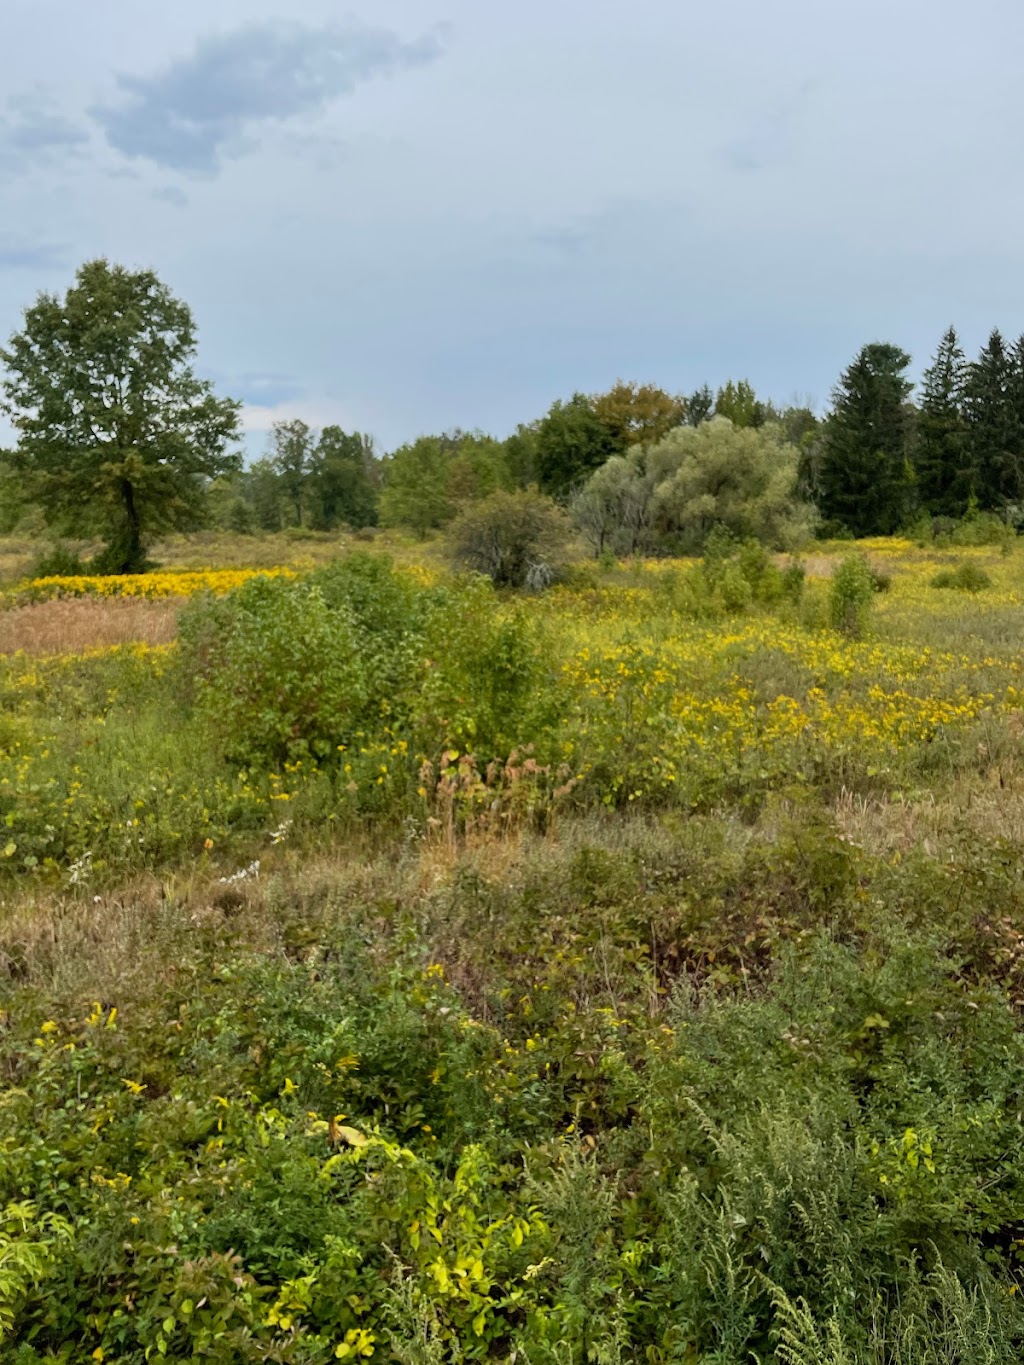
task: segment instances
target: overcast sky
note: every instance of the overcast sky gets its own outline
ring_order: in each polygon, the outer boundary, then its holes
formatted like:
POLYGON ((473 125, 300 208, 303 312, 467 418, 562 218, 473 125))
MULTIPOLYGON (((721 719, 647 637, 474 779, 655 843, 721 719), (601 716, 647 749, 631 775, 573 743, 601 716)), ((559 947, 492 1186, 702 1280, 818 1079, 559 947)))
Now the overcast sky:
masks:
POLYGON ((825 403, 837 375, 864 341, 895 340, 923 362, 950 321, 974 351, 994 324, 1015 336, 1024 330, 1024 176, 1022 169, 1024 10, 1021 0, 775 0, 524 0, 502 5, 481 0, 179 0, 171 7, 116 0, 3 0, 0 24, 0 334, 8 335, 39 290, 63 290, 80 261, 96 256, 156 270, 194 309, 200 328, 200 364, 224 392, 243 399, 251 433, 292 415, 373 432, 385 449, 419 433, 460 425, 504 433, 576 390, 599 391, 619 377, 655 381, 677 392, 746 375, 764 395, 825 403))

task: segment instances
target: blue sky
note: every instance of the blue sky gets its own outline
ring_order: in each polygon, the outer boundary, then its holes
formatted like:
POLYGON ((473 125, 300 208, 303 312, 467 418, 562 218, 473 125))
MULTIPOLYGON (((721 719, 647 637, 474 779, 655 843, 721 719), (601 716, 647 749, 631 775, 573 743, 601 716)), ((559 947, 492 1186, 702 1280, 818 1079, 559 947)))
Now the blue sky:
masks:
POLYGON ((193 308, 200 327, 200 362, 222 390, 244 400, 252 449, 277 416, 372 431, 382 447, 456 424, 504 433, 576 389, 602 390, 619 377, 656 381, 677 392, 746 375, 761 393, 824 405, 837 375, 864 341, 895 340, 923 363, 950 321, 975 351, 993 324, 1015 336, 1024 329, 1024 195, 1019 130, 1024 124, 1024 8, 1018 0, 863 0, 857 7, 811 1, 527 0, 504 6, 477 0, 290 0, 177 0, 175 6, 141 6, 134 0, 5 0, 0 66, 0 333, 9 334, 39 289, 64 289, 80 261, 96 255, 155 269, 193 308))

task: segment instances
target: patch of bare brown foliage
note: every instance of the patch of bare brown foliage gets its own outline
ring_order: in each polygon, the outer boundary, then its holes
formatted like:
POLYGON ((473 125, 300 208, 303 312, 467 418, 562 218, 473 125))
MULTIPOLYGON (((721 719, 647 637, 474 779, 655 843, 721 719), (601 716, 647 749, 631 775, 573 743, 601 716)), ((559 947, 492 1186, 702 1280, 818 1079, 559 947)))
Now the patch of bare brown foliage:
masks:
POLYGON ((22 651, 35 655, 78 653, 91 649, 127 643, 166 644, 175 638, 181 601, 174 599, 152 600, 110 597, 56 600, 19 607, 0 613, 0 655, 22 651))

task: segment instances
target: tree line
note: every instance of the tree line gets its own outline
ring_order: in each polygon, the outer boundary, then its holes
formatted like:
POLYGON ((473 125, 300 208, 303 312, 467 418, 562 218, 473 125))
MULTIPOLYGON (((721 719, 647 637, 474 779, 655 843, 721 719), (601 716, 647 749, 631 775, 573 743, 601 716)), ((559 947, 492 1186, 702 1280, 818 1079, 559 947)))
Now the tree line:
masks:
POLYGON ((101 537, 106 547, 92 567, 124 572, 144 566, 147 543, 160 531, 211 526, 242 532, 387 526, 426 535, 448 526, 462 510, 496 494, 535 489, 568 509, 595 552, 698 551, 714 526, 781 545, 814 530, 827 535, 885 535, 926 518, 945 522, 991 512, 1015 527, 1024 517, 1024 337, 1011 345, 994 330, 976 360, 968 361, 954 329, 946 332, 914 398, 910 355, 890 342, 866 344, 841 376, 823 419, 806 404, 779 406, 758 396, 746 379, 675 395, 656 385, 619 381, 602 394, 575 393, 503 439, 463 429, 422 436, 381 457, 369 435, 290 419, 273 425, 266 455, 246 465, 238 448, 241 406, 195 374, 196 333, 191 311, 150 271, 130 271, 100 259, 83 265, 64 297, 41 293, 0 355, 2 406, 17 431, 17 445, 0 458, 0 531, 41 518, 55 535, 101 537))

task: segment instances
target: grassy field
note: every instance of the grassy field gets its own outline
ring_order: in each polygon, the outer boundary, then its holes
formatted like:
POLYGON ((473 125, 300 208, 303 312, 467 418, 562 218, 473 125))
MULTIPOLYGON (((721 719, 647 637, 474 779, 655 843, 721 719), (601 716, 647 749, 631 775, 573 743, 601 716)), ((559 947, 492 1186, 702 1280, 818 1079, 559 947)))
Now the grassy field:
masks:
POLYGON ((393 540, 214 537, 160 546, 161 571, 142 580, 25 580, 30 551, 0 546, 5 609, 0 610, 0 1068, 0 1351, 15 1362, 276 1361, 776 1362, 787 1365, 1018 1361, 1024 1348, 1019 1292, 1024 1244, 1024 765, 1024 550, 862 543, 877 589, 862 614, 835 630, 837 569, 853 546, 820 545, 799 570, 743 551, 722 562, 577 563, 568 582, 539 597, 509 597, 447 576, 437 547, 393 540))

